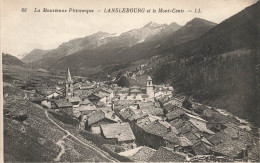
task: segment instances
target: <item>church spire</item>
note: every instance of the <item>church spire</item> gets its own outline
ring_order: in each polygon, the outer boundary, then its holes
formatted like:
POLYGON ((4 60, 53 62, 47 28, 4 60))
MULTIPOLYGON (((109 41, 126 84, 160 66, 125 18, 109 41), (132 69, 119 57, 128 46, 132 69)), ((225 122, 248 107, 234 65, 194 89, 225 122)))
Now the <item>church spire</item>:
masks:
POLYGON ((66 82, 69 83, 73 83, 70 72, 69 68, 67 69, 66 82))
POLYGON ((65 87, 65 94, 66 98, 73 97, 73 80, 72 80, 69 68, 67 70, 65 87))

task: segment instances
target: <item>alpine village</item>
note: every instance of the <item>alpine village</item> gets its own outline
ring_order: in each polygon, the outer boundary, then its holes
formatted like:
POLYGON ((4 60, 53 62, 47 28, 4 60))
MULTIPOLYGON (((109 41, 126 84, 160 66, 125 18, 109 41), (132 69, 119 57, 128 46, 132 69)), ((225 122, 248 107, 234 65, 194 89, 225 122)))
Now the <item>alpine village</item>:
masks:
POLYGON ((259 32, 256 38, 251 36, 253 30, 259 30, 259 15, 260 3, 258 2, 218 24, 197 17, 182 27, 176 23, 160 25, 152 22, 141 28, 132 30, 116 36, 101 32, 82 38, 63 43, 56 49, 48 50, 37 49, 23 56, 21 60, 9 54, 2 54, 3 72, 4 152, 4 161, 34 161, 105 162, 190 162, 211 161, 222 162, 245 161, 260 161, 259 127, 259 76, 260 57, 259 52, 259 32), (141 33, 149 33, 149 36, 136 37, 141 33), (237 39, 235 43, 230 41, 230 37, 237 39), (85 45, 80 47, 81 43, 85 45))

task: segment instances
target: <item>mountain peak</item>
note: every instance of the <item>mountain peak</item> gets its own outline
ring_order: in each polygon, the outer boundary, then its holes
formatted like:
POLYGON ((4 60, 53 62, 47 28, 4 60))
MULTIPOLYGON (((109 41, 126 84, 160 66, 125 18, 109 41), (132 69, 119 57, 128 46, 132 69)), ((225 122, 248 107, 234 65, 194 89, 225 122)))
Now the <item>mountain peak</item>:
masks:
POLYGON ((191 26, 195 25, 196 26, 207 25, 211 26, 215 26, 217 24, 213 22, 210 22, 210 21, 200 18, 195 18, 190 21, 186 23, 186 25, 191 26))
POLYGON ((109 33, 101 31, 99 31, 95 33, 92 35, 102 36, 111 35, 109 33))
POLYGON ((161 27, 163 25, 155 23, 151 21, 142 28, 154 28, 161 27))
POLYGON ((175 22, 173 22, 168 25, 170 26, 181 26, 175 22))
POLYGON ((23 62, 16 57, 12 55, 8 54, 2 53, 2 64, 9 65, 17 65, 22 66, 25 64, 23 62))

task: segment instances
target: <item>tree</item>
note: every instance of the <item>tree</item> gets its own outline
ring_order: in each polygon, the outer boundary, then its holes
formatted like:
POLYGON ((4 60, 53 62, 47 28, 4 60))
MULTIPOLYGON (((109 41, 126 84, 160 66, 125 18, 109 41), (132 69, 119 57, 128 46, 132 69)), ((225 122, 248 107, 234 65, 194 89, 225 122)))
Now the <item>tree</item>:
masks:
POLYGON ((129 87, 130 84, 128 79, 126 78, 128 77, 122 76, 117 83, 118 86, 125 87, 129 87))
POLYGON ((182 104, 183 107, 190 110, 192 106, 192 105, 190 101, 187 100, 189 99, 185 99, 182 104))

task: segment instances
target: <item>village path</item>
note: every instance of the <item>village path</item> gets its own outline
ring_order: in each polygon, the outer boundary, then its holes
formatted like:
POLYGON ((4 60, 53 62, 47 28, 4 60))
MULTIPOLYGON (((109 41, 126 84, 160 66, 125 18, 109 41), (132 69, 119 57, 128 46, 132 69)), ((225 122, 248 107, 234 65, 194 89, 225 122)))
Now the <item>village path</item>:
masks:
POLYGON ((60 161, 61 156, 65 153, 65 148, 63 144, 65 143, 64 140, 65 139, 69 136, 68 134, 64 136, 63 135, 62 139, 58 140, 56 144, 59 146, 60 146, 61 150, 57 157, 53 160, 55 161, 60 161))
MULTIPOLYGON (((45 114, 48 119, 56 126, 67 134, 67 135, 62 138, 65 138, 69 136, 70 136, 86 147, 89 149, 91 149, 95 151, 99 154, 104 158, 108 160, 108 161, 115 162, 119 162, 115 159, 112 159, 108 157, 104 154, 102 150, 98 149, 98 148, 88 144, 79 139, 68 131, 68 130, 65 129, 60 126, 54 121, 49 117, 48 112, 49 111, 45 110, 45 114)), ((62 145, 63 146, 58 145, 62 148, 60 149, 63 150, 64 146, 62 145)), ((62 150, 59 154, 62 154, 64 153, 60 153, 62 152, 62 150)), ((61 144, 63 143, 58 143, 61 144)), ((65 153, 65 148, 64 151, 65 153)))

